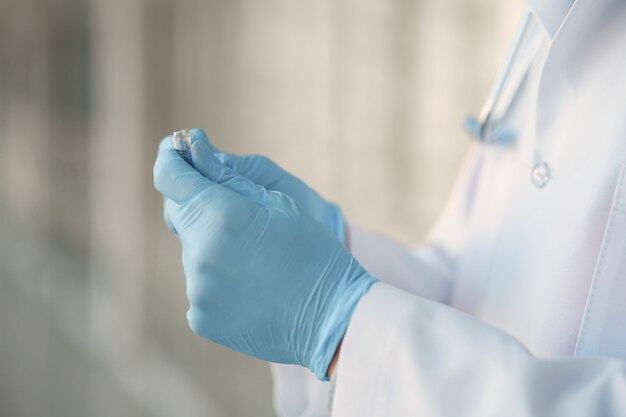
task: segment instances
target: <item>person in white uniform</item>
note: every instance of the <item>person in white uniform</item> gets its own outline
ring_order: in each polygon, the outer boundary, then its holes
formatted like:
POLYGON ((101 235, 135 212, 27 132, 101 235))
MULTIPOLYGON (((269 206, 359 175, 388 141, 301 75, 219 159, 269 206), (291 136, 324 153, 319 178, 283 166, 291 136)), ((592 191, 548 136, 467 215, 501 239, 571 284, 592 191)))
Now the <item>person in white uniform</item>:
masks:
MULTIPOLYGON (((412 252, 390 241, 351 225, 345 229, 328 220, 325 225, 340 238, 343 233, 351 253, 369 274, 381 281, 369 282, 351 310, 339 344, 332 344, 333 361, 323 363, 331 382, 299 365, 272 364, 277 412, 281 417, 431 416, 435 417, 626 416, 626 181, 626 2, 618 0, 527 0, 527 9, 511 55, 478 120, 467 120, 466 129, 477 139, 468 155, 447 206, 433 228, 426 245, 412 252)), ((217 154, 221 162, 266 187, 257 170, 283 172, 266 160, 217 154)), ((316 370, 309 362, 275 357, 212 335, 190 322, 196 333, 236 350, 275 362, 294 363, 316 370)), ((289 194, 296 185, 275 183, 277 190, 289 194)), ((169 198, 166 186, 158 183, 159 169, 155 168, 157 187, 169 198)), ((324 216, 312 210, 311 215, 323 223, 324 216)), ((303 208, 311 201, 294 198, 303 208)))

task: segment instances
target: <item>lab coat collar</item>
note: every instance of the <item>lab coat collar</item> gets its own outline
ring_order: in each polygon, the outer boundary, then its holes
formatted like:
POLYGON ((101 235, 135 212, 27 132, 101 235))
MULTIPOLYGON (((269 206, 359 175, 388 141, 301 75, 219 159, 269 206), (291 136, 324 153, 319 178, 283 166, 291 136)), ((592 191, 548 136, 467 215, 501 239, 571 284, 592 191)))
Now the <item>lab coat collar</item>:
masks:
POLYGON ((526 0, 526 3, 529 8, 541 23, 552 39, 553 39, 575 1, 576 0, 526 0))

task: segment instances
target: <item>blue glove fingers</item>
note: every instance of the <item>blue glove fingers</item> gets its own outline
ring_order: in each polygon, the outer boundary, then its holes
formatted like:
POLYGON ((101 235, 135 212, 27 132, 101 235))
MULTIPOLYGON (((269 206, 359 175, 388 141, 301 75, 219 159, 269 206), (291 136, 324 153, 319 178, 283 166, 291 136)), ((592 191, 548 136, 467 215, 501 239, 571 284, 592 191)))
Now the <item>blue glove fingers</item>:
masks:
MULTIPOLYGON (((192 144, 197 141, 205 141, 212 151, 214 153, 218 152, 216 148, 211 144, 208 138, 203 130, 196 128, 190 129, 192 139, 192 144)), ((163 151, 172 147, 172 135, 169 135, 164 138, 161 141, 158 148, 158 153, 163 151)))
POLYGON ((153 170, 155 188, 165 196, 178 204, 184 204, 204 189, 214 184, 211 181, 203 176, 186 162, 179 154, 170 147, 161 146, 153 170))
MULTIPOLYGON (((178 233, 167 213, 166 207, 168 200, 166 197, 163 197, 163 215, 166 226, 172 233, 178 236, 178 233)), ((162 152, 172 147, 171 146, 172 135, 169 135, 163 138, 159 144, 158 149, 157 155, 162 152)))
MULTIPOLYGON (((160 142, 158 154, 154 169, 154 185, 165 197, 171 199, 180 205, 185 203, 203 189, 214 184, 202 175, 187 163, 187 161, 174 150, 171 145, 172 136, 170 134, 160 142)), ((210 156, 215 150, 209 143, 208 139, 201 129, 191 129, 192 137, 192 149, 200 143, 210 156)), ((220 168, 216 168, 213 172, 218 173, 220 168)))
POLYGON ((218 184, 226 187, 240 194, 250 198, 254 201, 262 205, 268 206, 276 203, 276 196, 259 185, 223 164, 215 155, 214 150, 207 141, 201 140, 193 142, 191 152, 192 161, 194 166, 202 175, 218 184))
MULTIPOLYGON (((172 233, 178 236, 178 232, 175 227, 168 214, 167 210, 167 206, 169 199, 164 196, 163 199, 163 215, 166 226, 172 233)), ((158 153, 164 152, 171 148, 172 135, 168 135, 160 141, 158 149, 158 153)))
POLYGON ((171 146, 171 136, 164 138, 159 145, 159 152, 154 168, 154 185, 164 196, 164 218, 167 226, 175 235, 179 231, 174 218, 175 211, 170 203, 181 205, 185 204, 201 191, 211 187, 215 187, 217 183, 227 189, 249 198, 255 203, 266 205, 276 202, 276 197, 263 188, 238 175, 220 162, 213 154, 214 150, 201 130, 192 129, 192 143, 191 160, 186 159, 179 155, 171 146))
POLYGON ((162 152, 172 147, 172 135, 168 135, 161 140, 158 147, 157 156, 162 152))
POLYGON ((281 168, 268 158, 260 155, 247 155, 241 156, 224 153, 216 153, 215 157, 223 164, 228 166, 239 174, 268 189, 280 191, 289 196, 305 211, 328 229, 345 245, 346 238, 345 233, 344 218, 339 207, 326 201, 299 179, 281 168))
MULTIPOLYGON (((214 154, 222 164, 235 171, 239 171, 237 169, 238 165, 237 160, 240 158, 244 158, 247 156, 239 156, 231 154, 220 152, 218 152, 214 154)), ((240 172, 241 174, 245 175, 244 173, 240 172)))
POLYGON ((169 200, 167 198, 163 197, 163 215, 166 226, 171 232, 177 236, 178 236, 178 232, 175 227, 168 213, 167 207, 168 203, 169 200))
POLYGON ((196 128, 191 128, 190 131, 192 135, 192 144, 196 142, 197 141, 202 141, 206 143, 209 147, 210 148, 212 153, 215 153, 219 151, 213 146, 213 145, 206 134, 202 129, 196 128))
POLYGON ((205 140, 199 140, 192 143, 191 157, 194 168, 206 177, 217 183, 222 183, 231 178, 235 173, 231 171, 226 171, 227 167, 216 158, 213 148, 205 140))
POLYGON ((258 184, 270 189, 279 183, 284 181, 287 177, 292 177, 288 173, 281 168, 268 158, 258 155, 244 155, 242 156, 224 153, 217 153, 215 156, 225 165, 229 167, 234 171, 248 178, 258 184))

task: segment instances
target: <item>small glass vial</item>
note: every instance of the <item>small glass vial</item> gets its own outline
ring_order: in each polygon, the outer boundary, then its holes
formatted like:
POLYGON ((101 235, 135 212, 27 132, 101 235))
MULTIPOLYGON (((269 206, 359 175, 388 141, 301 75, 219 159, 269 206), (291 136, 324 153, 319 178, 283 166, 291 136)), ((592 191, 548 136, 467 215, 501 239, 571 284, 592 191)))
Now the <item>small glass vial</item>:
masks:
POLYGON ((192 142, 192 135, 190 130, 184 130, 174 132, 172 136, 172 148, 178 153, 182 156, 187 157, 190 155, 191 148, 192 142))

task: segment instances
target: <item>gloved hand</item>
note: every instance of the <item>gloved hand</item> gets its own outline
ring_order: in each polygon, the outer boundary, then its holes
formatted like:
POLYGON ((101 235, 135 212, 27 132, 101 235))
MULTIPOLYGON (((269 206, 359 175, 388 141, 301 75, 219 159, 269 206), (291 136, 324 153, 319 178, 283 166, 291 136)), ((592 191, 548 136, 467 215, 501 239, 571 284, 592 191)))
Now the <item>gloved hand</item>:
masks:
MULTIPOLYGON (((214 151, 215 156, 225 165, 237 173, 264 187, 269 190, 280 191, 290 196, 302 210, 321 223, 337 237, 344 245, 346 239, 344 218, 339 207, 326 201, 316 192, 299 179, 285 171, 268 158, 258 155, 245 155, 241 156, 214 151)), ((202 130, 192 128, 192 133, 194 137, 208 141, 208 139, 202 130)), ((199 160, 193 165, 202 172, 207 169, 201 167, 209 161, 199 160)))
POLYGON ((326 370, 347 327, 353 311, 361 297, 376 280, 363 269, 336 237, 304 211, 285 193, 269 190, 228 168, 217 159, 207 141, 194 133, 191 156, 194 168, 172 149, 166 139, 162 144, 154 168, 155 187, 166 197, 166 215, 178 233, 183 246, 183 260, 190 306, 187 316, 191 329, 199 335, 237 351, 268 361, 301 365, 309 368, 319 379, 326 380, 326 370))

